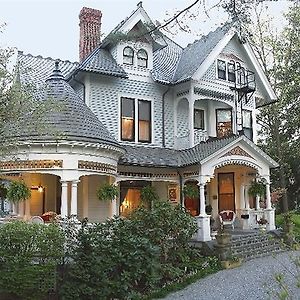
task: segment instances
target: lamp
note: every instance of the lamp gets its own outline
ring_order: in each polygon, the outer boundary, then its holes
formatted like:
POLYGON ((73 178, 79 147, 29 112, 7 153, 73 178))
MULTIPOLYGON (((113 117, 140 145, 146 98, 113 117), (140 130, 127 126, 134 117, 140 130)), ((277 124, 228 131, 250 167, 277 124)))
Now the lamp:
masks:
POLYGON ((39 185, 38 188, 38 192, 42 193, 44 189, 43 186, 39 185))

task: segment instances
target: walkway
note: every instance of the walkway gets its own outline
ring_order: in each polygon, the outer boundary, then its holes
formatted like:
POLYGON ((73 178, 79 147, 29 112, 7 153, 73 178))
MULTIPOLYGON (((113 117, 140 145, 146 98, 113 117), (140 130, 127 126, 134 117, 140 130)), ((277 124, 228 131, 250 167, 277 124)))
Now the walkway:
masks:
POLYGON ((285 283, 288 285, 292 299, 300 300, 300 288, 296 288, 296 279, 292 276, 290 272, 300 275, 300 265, 298 269, 292 261, 291 257, 300 257, 300 251, 289 252, 281 253, 275 256, 263 257, 251 260, 246 262, 239 268, 228 270, 223 270, 215 274, 209 276, 194 283, 182 290, 171 294, 163 299, 168 300, 184 299, 189 300, 201 299, 206 300, 220 300, 231 299, 229 300, 253 299, 257 300, 264 299, 278 299, 275 294, 278 289, 278 285, 274 279, 274 275, 280 273, 284 274, 285 278, 285 283), (272 294, 268 295, 269 290, 272 294))

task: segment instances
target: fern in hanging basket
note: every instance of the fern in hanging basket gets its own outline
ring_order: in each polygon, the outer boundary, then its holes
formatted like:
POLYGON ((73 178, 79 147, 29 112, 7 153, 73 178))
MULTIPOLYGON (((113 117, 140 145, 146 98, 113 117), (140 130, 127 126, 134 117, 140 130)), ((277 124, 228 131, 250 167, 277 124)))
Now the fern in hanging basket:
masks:
POLYGON ((12 182, 11 182, 7 190, 7 195, 6 195, 8 200, 14 203, 16 203, 27 200, 31 195, 31 191, 29 187, 23 182, 14 181, 12 182))
POLYGON ((183 189, 183 193, 185 197, 191 198, 194 199, 199 198, 199 191, 197 187, 193 185, 187 184, 186 184, 183 189))
POLYGON ((104 201, 112 201, 116 196, 117 198, 119 191, 118 193, 118 189, 115 185, 109 184, 104 184, 104 185, 98 188, 97 192, 97 196, 99 200, 104 201))
POLYGON ((141 193, 140 196, 141 200, 144 204, 152 206, 152 204, 158 200, 159 200, 159 198, 156 192, 155 188, 149 185, 147 186, 146 186, 141 189, 141 193))
POLYGON ((251 196, 257 196, 264 197, 266 192, 266 185, 264 180, 256 180, 258 181, 253 181, 250 186, 248 190, 248 194, 251 196))

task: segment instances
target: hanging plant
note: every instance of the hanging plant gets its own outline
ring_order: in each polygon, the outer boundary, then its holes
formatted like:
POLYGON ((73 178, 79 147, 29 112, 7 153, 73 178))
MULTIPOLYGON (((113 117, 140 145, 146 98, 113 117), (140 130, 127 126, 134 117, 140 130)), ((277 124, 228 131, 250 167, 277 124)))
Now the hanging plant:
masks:
POLYGON ((7 195, 7 189, 3 183, 0 183, 0 199, 5 199, 7 195))
POLYGON ((249 195, 254 197, 257 196, 264 197, 266 192, 266 185, 264 180, 262 178, 261 180, 253 181, 250 186, 248 192, 249 195))
POLYGON ((150 185, 149 185, 142 188, 141 191, 140 197, 142 202, 150 206, 150 208, 152 207, 154 202, 158 200, 159 198, 154 188, 150 185))
POLYGON ((184 196, 190 198, 194 199, 199 198, 199 191, 197 187, 193 185, 189 184, 186 184, 183 189, 183 192, 184 196))
POLYGON ((118 189, 115 185, 111 184, 104 184, 104 185, 98 188, 97 192, 97 196, 99 200, 104 201, 111 201, 116 197, 117 197, 119 193, 118 189))
POLYGON ((29 187, 23 182, 14 181, 12 182, 11 182, 7 190, 7 199, 12 202, 14 203, 18 203, 18 202, 27 200, 31 195, 31 191, 29 187))

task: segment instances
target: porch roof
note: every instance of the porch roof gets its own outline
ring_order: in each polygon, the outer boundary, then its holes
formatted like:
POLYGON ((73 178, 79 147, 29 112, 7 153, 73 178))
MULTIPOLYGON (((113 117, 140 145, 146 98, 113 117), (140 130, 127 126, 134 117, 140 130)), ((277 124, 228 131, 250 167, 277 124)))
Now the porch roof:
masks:
POLYGON ((126 153, 120 158, 119 163, 121 165, 130 165, 152 167, 171 167, 175 168, 182 167, 199 163, 199 162, 240 137, 236 135, 234 135, 229 137, 221 139, 212 138, 206 142, 202 142, 194 147, 189 149, 181 150, 177 150, 166 148, 156 147, 136 146, 126 145, 124 146, 126 153))

